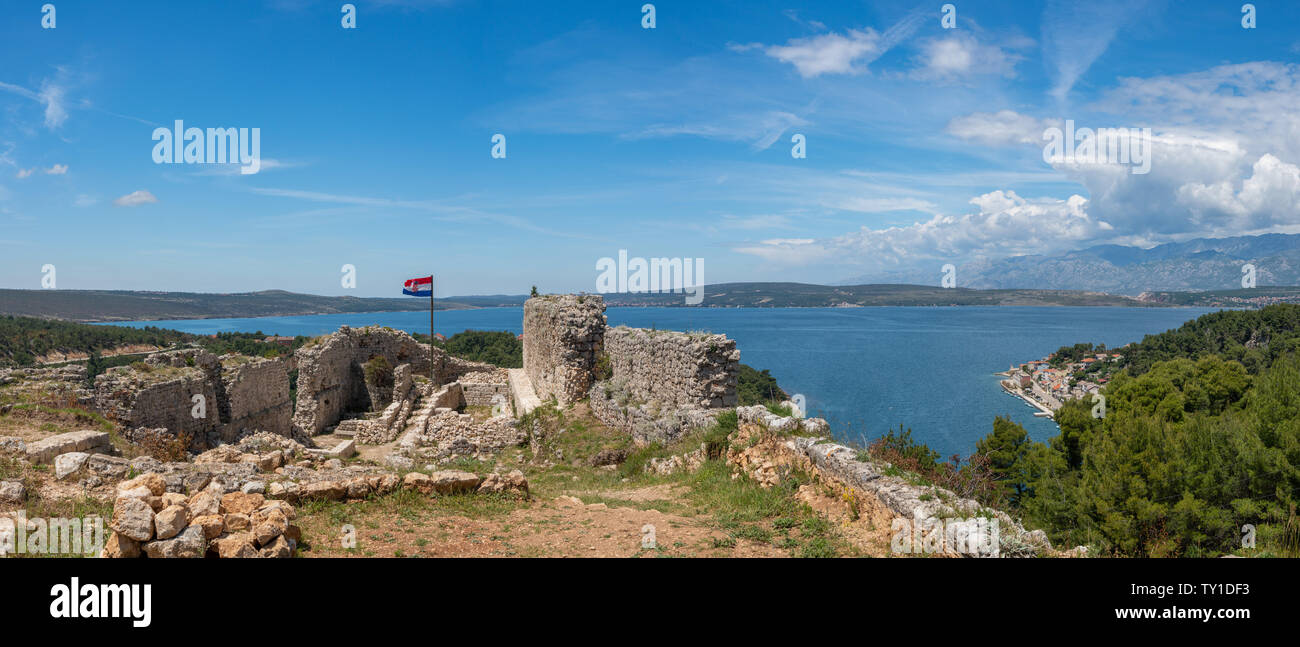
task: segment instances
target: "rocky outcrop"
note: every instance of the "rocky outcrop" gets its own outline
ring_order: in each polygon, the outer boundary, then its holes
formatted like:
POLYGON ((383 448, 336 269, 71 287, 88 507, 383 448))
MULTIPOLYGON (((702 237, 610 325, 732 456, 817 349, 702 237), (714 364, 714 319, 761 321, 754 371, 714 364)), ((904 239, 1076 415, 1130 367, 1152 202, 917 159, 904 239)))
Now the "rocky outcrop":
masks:
POLYGON ((601 351, 606 327, 603 297, 590 295, 548 295, 527 299, 524 307, 523 336, 523 352, 524 368, 538 397, 544 400, 554 398, 561 407, 585 399, 595 379, 594 371, 597 355, 601 351))

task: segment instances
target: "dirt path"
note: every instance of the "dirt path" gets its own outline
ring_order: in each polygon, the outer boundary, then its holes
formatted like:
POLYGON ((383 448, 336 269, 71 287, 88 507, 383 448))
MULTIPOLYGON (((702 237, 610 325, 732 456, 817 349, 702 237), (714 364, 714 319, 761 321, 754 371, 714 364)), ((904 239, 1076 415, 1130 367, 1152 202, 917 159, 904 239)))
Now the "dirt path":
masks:
POLYGON ((304 539, 312 547, 299 555, 305 557, 416 557, 647 557, 670 556, 707 557, 786 557, 789 553, 769 543, 729 539, 727 533, 711 528, 701 519, 627 507, 609 507, 606 503, 584 504, 574 497, 564 496, 548 501, 535 501, 504 514, 486 517, 428 512, 394 517, 390 514, 361 514, 348 521, 356 527, 357 550, 342 549, 341 525, 322 524, 321 514, 303 520, 304 539))

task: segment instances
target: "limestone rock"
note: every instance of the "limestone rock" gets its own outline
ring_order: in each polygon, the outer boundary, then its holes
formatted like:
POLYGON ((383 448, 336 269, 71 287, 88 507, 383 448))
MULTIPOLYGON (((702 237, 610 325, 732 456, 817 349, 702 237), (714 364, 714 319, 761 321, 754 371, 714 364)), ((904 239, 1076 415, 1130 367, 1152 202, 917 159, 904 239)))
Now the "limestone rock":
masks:
POLYGON ((213 514, 195 517, 190 523, 190 525, 200 527, 203 531, 205 538, 210 540, 219 537, 225 530, 225 519, 220 515, 213 514))
POLYGON ((57 480, 63 480, 80 472, 85 466, 90 455, 83 452, 69 452, 57 456, 54 460, 55 475, 57 480))
POLYGON ((135 489, 139 487, 146 487, 153 496, 162 496, 166 491, 166 482, 160 474, 156 473, 147 473, 118 485, 119 492, 135 489))
POLYGON ((216 496, 209 492, 200 492, 189 498, 188 505, 191 513, 197 517, 204 516, 216 515, 220 513, 220 499, 216 496))
POLYGON ((302 498, 309 499, 332 500, 340 500, 344 498, 346 491, 344 487, 339 483, 332 481, 321 481, 308 484, 302 488, 302 498))
POLYGON ((213 542, 217 549, 219 557, 223 559, 240 558, 254 558, 259 556, 257 549, 252 545, 253 537, 248 533, 234 533, 213 542))
POLYGON ((187 508, 181 505, 169 505, 156 514, 154 519, 155 529, 155 536, 159 539, 169 539, 179 534, 189 523, 189 512, 187 508))
POLYGON ((249 514, 258 509, 264 501, 263 495, 259 494, 248 494, 240 492, 235 492, 224 495, 221 499, 220 511, 224 514, 238 513, 241 514, 249 514))
POLYGON ((113 516, 110 526, 113 530, 135 541, 147 541, 153 537, 154 529, 154 510, 140 498, 119 498, 115 503, 113 516))
POLYGON ((0 503, 7 504, 23 504, 26 500, 27 494, 25 486, 21 482, 13 481, 0 481, 0 503))
POLYGON ((225 527, 225 532, 232 533, 249 530, 251 527, 251 521, 248 515, 240 513, 233 513, 224 515, 225 527))
POLYGON ((283 536, 276 536, 269 546, 260 549, 260 556, 266 558, 287 558, 292 556, 292 549, 287 539, 283 536))
POLYGON ((480 485, 481 479, 472 473, 456 470, 446 470, 433 473, 429 476, 433 490, 441 494, 449 494, 472 491, 480 485))
POLYGON ((140 556, 140 543, 137 541, 116 532, 112 532, 105 544, 100 557, 112 559, 117 558, 135 558, 140 556))
POLYGON ((202 528, 195 526, 191 526, 186 528, 178 535, 170 539, 152 541, 144 544, 143 548, 147 556, 151 558, 201 558, 205 555, 208 543, 202 528))

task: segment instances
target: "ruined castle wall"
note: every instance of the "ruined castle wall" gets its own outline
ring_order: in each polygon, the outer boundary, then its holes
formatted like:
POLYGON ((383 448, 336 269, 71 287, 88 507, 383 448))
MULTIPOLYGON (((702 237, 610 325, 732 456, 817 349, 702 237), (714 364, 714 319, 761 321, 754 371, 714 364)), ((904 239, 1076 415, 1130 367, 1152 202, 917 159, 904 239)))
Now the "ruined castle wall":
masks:
MULTIPOLYGON (((323 338, 316 344, 300 348, 296 353, 299 371, 297 409, 293 418, 293 427, 308 435, 315 435, 336 424, 345 412, 359 412, 369 410, 372 406, 366 387, 362 365, 373 357, 382 356, 394 367, 409 363, 414 374, 428 374, 430 367, 430 347, 417 342, 407 333, 377 326, 355 329, 344 326, 338 331, 323 338)), ((433 360, 435 369, 440 369, 446 362, 445 352, 435 349, 433 360)), ((389 403, 378 403, 375 408, 381 408, 389 403)))
POLYGON ((217 431, 220 425, 217 391, 208 373, 198 368, 155 368, 146 373, 129 367, 117 367, 96 378, 94 407, 129 428, 166 428, 174 435, 190 434, 192 448, 198 450, 206 448, 209 442, 208 433, 217 431), (203 417, 194 417, 194 395, 203 395, 203 417))
POLYGON ((585 398, 593 382, 596 357, 602 348, 606 325, 603 297, 590 295, 549 295, 527 299, 524 308, 524 335, 523 346, 524 368, 531 381, 538 396, 544 400, 554 397, 562 407, 585 398))
POLYGON ((613 371, 612 379, 635 400, 659 405, 666 408, 688 407, 709 409, 736 406, 738 401, 736 390, 738 380, 740 355, 734 341, 721 334, 700 334, 621 327, 608 328, 604 336, 604 347, 613 371))
POLYGON ((221 377, 226 405, 222 410, 226 412, 220 432, 221 442, 235 442, 245 432, 264 431, 283 436, 291 435, 292 405, 289 396, 289 382, 287 362, 281 360, 257 359, 245 362, 241 359, 223 358, 225 362, 221 377))

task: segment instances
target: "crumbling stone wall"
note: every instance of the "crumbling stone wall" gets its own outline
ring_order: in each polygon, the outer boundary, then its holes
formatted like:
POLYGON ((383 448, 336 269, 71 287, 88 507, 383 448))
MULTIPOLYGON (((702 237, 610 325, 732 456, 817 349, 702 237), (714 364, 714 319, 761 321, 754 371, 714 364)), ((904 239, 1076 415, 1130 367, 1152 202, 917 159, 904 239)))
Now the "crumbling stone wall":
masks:
POLYGON ((584 399, 594 380, 594 370, 597 354, 601 351, 606 328, 605 305, 602 297, 591 295, 547 295, 528 299, 524 307, 524 333, 523 346, 524 368, 531 381, 538 396, 543 400, 553 397, 562 406, 584 399))
POLYGON ((620 326, 607 329, 604 335, 604 348, 612 368, 612 380, 628 392, 633 399, 667 408, 690 407, 710 409, 736 406, 738 402, 736 390, 738 380, 740 354, 734 341, 721 334, 703 334, 653 330, 620 326))
MULTIPOLYGON (((295 352, 299 370, 297 407, 293 420, 293 428, 307 435, 315 435, 338 423, 344 413, 370 410, 373 405, 367 389, 362 365, 373 357, 382 356, 393 367, 409 363, 414 374, 428 375, 430 367, 430 347, 417 342, 407 333, 377 326, 354 329, 343 325, 340 330, 324 337, 317 344, 302 347, 295 352)), ((435 372, 440 372, 446 363, 446 354, 439 349, 434 349, 433 358, 435 372)))
POLYGON ((290 434, 291 407, 287 366, 284 361, 228 355, 219 358, 199 348, 151 354, 143 362, 144 366, 113 367, 96 378, 92 406, 130 429, 164 429, 173 436, 191 435, 191 449, 199 451, 223 442, 234 442, 245 432, 260 430, 282 435, 290 434), (194 395, 203 395, 203 408, 198 410, 194 395))
POLYGON ((507 369, 494 369, 489 371, 478 371, 465 374, 458 379, 463 389, 463 396, 465 404, 471 406, 489 406, 500 405, 504 406, 510 401, 511 395, 507 369))
POLYGON ((223 360, 221 379, 224 395, 221 400, 222 424, 220 432, 220 442, 235 442, 246 432, 263 431, 285 436, 291 435, 292 405, 289 395, 289 380, 287 363, 282 360, 225 356, 223 360))
POLYGON ((218 396, 221 366, 215 355, 196 349, 152 354, 144 360, 145 367, 130 366, 114 367, 95 378, 94 408, 114 418, 128 428, 165 428, 175 435, 190 434, 192 449, 203 450, 209 443, 208 434, 217 432, 221 425, 221 409, 224 403, 218 396), (194 395, 203 395, 202 417, 195 417, 194 395))

